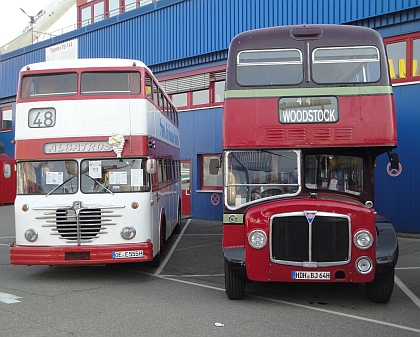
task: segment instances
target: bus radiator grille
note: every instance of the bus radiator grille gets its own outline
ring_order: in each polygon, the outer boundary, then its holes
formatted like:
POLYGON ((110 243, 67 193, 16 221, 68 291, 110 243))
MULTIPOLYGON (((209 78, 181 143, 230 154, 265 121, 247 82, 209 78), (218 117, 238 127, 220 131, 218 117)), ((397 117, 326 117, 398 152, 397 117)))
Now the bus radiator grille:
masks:
POLYGON ((56 228, 52 229, 60 235, 60 237, 68 242, 90 242, 99 237, 100 234, 106 234, 104 225, 110 219, 104 219, 101 208, 90 208, 88 209, 80 209, 78 213, 72 209, 56 209, 56 228))
POLYGON ((346 218, 331 216, 321 216, 317 215, 310 226, 305 216, 293 216, 277 217, 273 218, 272 225, 271 248, 273 260, 286 261, 298 263, 309 262, 316 262, 324 265, 342 263, 347 263, 349 260, 349 222, 346 218))

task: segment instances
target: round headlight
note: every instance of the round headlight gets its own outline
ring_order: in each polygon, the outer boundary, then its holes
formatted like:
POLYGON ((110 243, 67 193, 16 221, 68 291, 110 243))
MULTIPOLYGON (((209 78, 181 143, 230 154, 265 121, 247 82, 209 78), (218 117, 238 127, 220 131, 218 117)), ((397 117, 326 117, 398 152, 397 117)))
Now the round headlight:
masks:
POLYGON ((373 238, 371 234, 367 231, 365 230, 361 230, 354 235, 354 244, 360 249, 365 250, 371 247, 373 243, 373 238))
POLYGON ((38 233, 36 229, 32 228, 31 228, 25 231, 25 239, 30 242, 32 242, 36 241, 38 237, 38 233))
POLYGON ((251 247, 252 247, 255 249, 260 249, 264 247, 266 245, 267 241, 267 236, 264 231, 260 230, 255 230, 251 232, 248 237, 248 241, 251 247))
POLYGON ((126 225, 128 226, 124 226, 121 230, 121 233, 120 233, 123 239, 129 240, 135 237, 136 233, 136 231, 134 227, 130 225, 126 225))
POLYGON ((370 258, 366 257, 361 257, 357 259, 355 265, 358 272, 362 274, 367 274, 372 271, 373 266, 372 261, 370 258))

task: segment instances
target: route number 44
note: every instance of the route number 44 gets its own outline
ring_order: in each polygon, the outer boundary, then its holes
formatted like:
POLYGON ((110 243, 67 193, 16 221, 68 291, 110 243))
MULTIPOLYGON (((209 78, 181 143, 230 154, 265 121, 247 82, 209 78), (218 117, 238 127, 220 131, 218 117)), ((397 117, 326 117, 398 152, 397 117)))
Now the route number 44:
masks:
POLYGON ((301 105, 304 103, 304 105, 306 105, 310 106, 311 104, 311 100, 309 97, 305 99, 299 98, 298 97, 297 102, 300 106, 301 105))

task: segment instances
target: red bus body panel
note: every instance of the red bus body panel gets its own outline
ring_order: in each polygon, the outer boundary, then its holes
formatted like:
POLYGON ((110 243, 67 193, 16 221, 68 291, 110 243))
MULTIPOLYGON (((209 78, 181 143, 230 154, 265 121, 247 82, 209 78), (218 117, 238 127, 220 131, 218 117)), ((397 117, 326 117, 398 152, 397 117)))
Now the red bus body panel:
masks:
POLYGON ((266 148, 275 147, 288 148, 311 147, 382 146, 397 146, 396 122, 392 95, 371 96, 339 96, 339 110, 340 118, 336 123, 290 124, 280 124, 278 106, 279 98, 255 98, 227 99, 224 104, 223 125, 223 149, 253 148, 266 148))
POLYGON ((86 246, 54 246, 48 247, 32 246, 12 246, 10 249, 10 260, 11 264, 22 265, 66 265, 89 264, 101 264, 137 262, 145 262, 153 260, 153 247, 152 243, 138 243, 136 244, 125 244, 86 246), (135 259, 131 258, 112 258, 113 252, 126 251, 132 251, 135 250, 143 250, 143 257, 139 257, 135 259))
MULTIPOLYGON (((83 153, 84 158, 88 152, 90 157, 103 157, 107 155, 114 158, 115 154, 109 145, 110 151, 100 153, 101 149, 95 149, 95 142, 108 142, 108 137, 94 136, 96 137, 69 137, 32 139, 24 140, 17 140, 15 148, 16 157, 20 160, 38 160, 42 158, 51 159, 65 159, 71 157, 79 157, 83 153), (46 144, 57 143, 75 143, 78 142, 91 143, 91 149, 81 148, 79 152, 75 149, 62 148, 62 153, 59 153, 60 149, 58 144, 57 149, 58 153, 49 154, 44 152, 44 147, 46 144)), ((149 150, 147 144, 148 140, 148 136, 125 136, 127 143, 122 152, 122 156, 149 156, 149 150)))
POLYGON ((0 166, 1 170, 0 179, 0 205, 13 204, 15 200, 16 194, 16 180, 15 161, 13 158, 4 153, 0 153, 0 166), (10 171, 10 174, 7 178, 6 172, 10 171))
MULTIPOLYGON (((350 218, 351 227, 350 240, 350 262, 340 265, 334 266, 310 268, 304 267, 290 266, 274 262, 270 258, 270 237, 264 248, 258 250, 251 247, 247 243, 245 246, 245 256, 247 277, 254 281, 275 282, 279 281, 286 282, 296 281, 300 282, 308 282, 308 280, 292 280, 292 271, 301 270, 322 272, 328 270, 331 274, 330 280, 319 280, 323 282, 371 282, 374 276, 374 273, 363 275, 357 272, 354 265, 357 258, 362 255, 370 257, 372 261, 376 261, 375 252, 375 245, 366 250, 360 250, 356 248, 352 241, 354 234, 362 229, 366 229, 375 234, 375 221, 373 211, 368 209, 361 205, 351 201, 346 203, 338 201, 319 198, 317 199, 293 199, 263 204, 250 208, 245 214, 245 238, 252 230, 261 229, 270 234, 270 217, 276 214, 286 213, 304 210, 314 210, 348 215, 350 218), (334 275, 339 271, 344 273, 345 277, 335 278, 334 275)), ((224 229, 229 231, 230 225, 225 225, 224 229)))

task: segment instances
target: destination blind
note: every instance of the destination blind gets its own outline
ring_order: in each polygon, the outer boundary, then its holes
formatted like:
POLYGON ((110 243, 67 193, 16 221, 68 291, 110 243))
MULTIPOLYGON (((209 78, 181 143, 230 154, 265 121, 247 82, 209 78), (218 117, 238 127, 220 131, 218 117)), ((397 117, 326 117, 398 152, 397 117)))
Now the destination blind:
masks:
POLYGON ((319 123, 336 123, 339 119, 338 102, 336 97, 291 97, 283 98, 285 97, 279 99, 279 119, 280 123, 285 124, 319 123))

